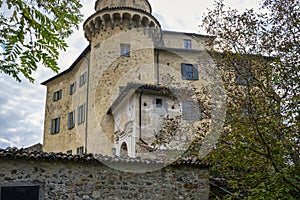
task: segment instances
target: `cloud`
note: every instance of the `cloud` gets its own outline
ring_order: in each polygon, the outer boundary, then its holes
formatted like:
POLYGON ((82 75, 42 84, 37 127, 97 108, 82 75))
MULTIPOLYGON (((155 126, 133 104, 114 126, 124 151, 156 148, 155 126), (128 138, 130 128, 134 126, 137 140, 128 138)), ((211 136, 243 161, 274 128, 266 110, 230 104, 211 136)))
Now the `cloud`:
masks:
MULTIPOLYGON (((16 82, 12 77, 0 73, 0 148, 6 148, 7 146, 26 147, 38 143, 42 143, 43 133, 44 111, 46 90, 45 86, 39 84, 55 75, 53 71, 45 68, 39 67, 37 71, 33 73, 33 76, 36 80, 35 84, 30 83, 23 78, 21 83, 16 82)), ((60 58, 58 61, 62 71, 68 68, 80 54, 88 44, 87 40, 83 36, 83 22, 79 25, 80 29, 75 31, 73 35, 67 40, 69 47, 66 52, 61 52, 60 58)), ((84 6, 81 11, 85 14, 85 19, 93 13, 94 13, 94 0, 83 0, 84 6)))
POLYGON ((42 142, 42 131, 44 111, 45 88, 42 87, 38 84, 32 84, 25 80, 21 83, 16 82, 12 77, 2 74, 0 76, 0 83, 1 87, 0 94, 0 138, 2 139, 0 144, 0 148, 5 148, 8 146, 14 146, 21 147, 28 146, 35 143, 42 142), (11 143, 7 143, 8 140, 11 143))
POLYGON ((14 147, 17 145, 13 143, 13 142, 6 139, 0 138, 0 147, 3 148, 10 147, 14 147))

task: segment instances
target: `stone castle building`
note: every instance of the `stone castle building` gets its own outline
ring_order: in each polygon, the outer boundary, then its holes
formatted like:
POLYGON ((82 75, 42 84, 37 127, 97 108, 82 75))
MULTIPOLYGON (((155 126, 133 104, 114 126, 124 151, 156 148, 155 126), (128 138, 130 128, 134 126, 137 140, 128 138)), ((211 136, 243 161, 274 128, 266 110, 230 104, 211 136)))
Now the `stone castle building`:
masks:
POLYGON ((47 152, 65 152, 73 154, 88 153, 97 153, 105 155, 122 154, 122 150, 127 149, 129 157, 135 157, 138 150, 138 143, 149 146, 154 133, 159 133, 163 118, 167 116, 181 117, 180 121, 193 122, 200 120, 200 110, 195 110, 193 95, 188 95, 192 88, 198 89, 205 84, 202 71, 206 58, 205 50, 213 48, 209 43, 211 37, 192 33, 185 33, 162 30, 160 23, 152 14, 151 6, 147 0, 97 0, 95 4, 95 12, 85 21, 84 26, 85 37, 89 41, 89 45, 68 69, 44 82, 43 85, 47 86, 47 94, 45 110, 45 116, 43 150, 47 152))

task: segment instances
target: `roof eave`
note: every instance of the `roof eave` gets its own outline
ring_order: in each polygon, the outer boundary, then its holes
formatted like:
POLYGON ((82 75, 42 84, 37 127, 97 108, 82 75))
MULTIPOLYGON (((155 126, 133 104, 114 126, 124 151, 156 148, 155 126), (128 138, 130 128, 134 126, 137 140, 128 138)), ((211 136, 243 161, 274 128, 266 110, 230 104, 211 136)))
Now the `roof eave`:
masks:
POLYGON ((83 57, 85 57, 88 52, 90 52, 90 45, 88 45, 75 61, 73 63, 69 68, 62 72, 47 80, 41 83, 41 85, 45 85, 50 82, 51 82, 56 79, 60 77, 65 74, 66 74, 74 69, 76 65, 80 62, 83 57))

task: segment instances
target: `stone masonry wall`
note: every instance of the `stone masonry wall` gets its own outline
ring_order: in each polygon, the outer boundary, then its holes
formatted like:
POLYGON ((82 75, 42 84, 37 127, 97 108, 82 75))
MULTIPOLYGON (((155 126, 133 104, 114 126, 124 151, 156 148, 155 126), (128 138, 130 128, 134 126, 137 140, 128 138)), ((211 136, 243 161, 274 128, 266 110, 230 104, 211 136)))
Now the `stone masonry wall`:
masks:
POLYGON ((0 158, 0 186, 19 184, 34 183, 38 182, 42 185, 42 189, 44 194, 44 199, 49 200, 62 200, 60 199, 75 200, 79 199, 90 200, 103 199, 107 200, 112 199, 165 199, 195 199, 207 200, 209 195, 209 173, 207 168, 180 166, 170 166, 156 171, 138 174, 123 172, 110 168, 99 162, 54 161, 19 159, 12 159, 0 158))

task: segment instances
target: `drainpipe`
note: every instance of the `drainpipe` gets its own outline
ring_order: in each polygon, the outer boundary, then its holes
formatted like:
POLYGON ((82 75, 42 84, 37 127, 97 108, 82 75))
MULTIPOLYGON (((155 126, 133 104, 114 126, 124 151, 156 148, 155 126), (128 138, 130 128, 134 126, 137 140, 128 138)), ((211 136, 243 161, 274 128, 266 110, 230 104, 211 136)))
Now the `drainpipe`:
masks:
POLYGON ((139 141, 143 143, 148 145, 142 138, 142 97, 144 90, 144 88, 143 88, 140 94, 139 99, 139 141))
POLYGON ((86 120, 85 118, 86 122, 84 123, 86 123, 85 130, 85 154, 87 154, 87 147, 88 131, 88 110, 89 94, 89 87, 90 71, 90 59, 88 57, 84 56, 83 58, 87 59, 88 63, 87 78, 87 85, 86 100, 86 120))

